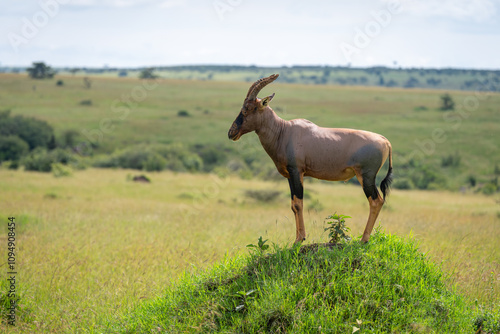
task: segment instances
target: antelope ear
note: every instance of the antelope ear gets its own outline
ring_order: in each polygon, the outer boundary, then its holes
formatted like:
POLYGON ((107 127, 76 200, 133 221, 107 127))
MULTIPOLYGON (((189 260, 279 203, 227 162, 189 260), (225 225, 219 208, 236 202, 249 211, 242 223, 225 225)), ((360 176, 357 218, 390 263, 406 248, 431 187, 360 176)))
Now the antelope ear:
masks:
POLYGON ((270 102, 273 98, 275 95, 275 93, 273 93, 273 94, 261 100, 261 104, 263 108, 264 107, 268 106, 270 102))

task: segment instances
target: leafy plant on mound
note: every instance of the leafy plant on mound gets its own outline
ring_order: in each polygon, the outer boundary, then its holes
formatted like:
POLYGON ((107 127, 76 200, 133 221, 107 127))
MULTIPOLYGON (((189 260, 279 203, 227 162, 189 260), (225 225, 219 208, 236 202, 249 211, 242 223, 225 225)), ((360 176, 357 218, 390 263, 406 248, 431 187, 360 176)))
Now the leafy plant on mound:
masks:
POLYGON ((414 240, 401 238, 376 231, 368 244, 362 244, 357 240, 339 244, 333 244, 281 247, 274 245, 273 253, 265 253, 261 247, 253 247, 250 256, 227 259, 206 272, 186 274, 174 285, 169 287, 164 296, 139 307, 126 317, 120 325, 111 325, 107 328, 112 332, 135 333, 165 332, 170 333, 200 332, 207 333, 336 333, 368 332, 373 333, 497 333, 500 329, 500 308, 487 310, 468 303, 452 289, 445 284, 446 278, 438 266, 427 259, 426 255, 420 252, 414 240))

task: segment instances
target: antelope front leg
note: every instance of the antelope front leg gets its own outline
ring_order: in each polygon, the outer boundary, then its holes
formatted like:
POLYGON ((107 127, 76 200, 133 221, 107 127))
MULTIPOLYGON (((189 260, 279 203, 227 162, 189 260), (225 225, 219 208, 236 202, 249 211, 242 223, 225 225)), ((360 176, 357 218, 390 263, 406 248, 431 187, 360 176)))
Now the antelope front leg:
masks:
POLYGON ((294 212, 296 223, 296 238, 295 243, 299 243, 305 240, 306 236, 305 227, 303 217, 303 199, 299 199, 297 196, 293 195, 292 200, 292 211, 294 212))
POLYGON ((306 239, 306 234, 303 216, 303 175, 296 169, 292 168, 288 168, 290 176, 288 180, 289 182, 291 193, 291 207, 295 217, 296 223, 296 238, 295 243, 299 243, 306 239))

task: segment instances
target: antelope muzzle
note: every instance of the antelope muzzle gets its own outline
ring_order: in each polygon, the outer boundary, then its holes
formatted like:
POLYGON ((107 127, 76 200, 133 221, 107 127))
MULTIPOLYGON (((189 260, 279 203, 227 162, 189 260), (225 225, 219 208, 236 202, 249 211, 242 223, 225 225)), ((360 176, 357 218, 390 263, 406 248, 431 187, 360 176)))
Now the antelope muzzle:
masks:
POLYGON ((228 138, 234 141, 237 141, 241 136, 242 135, 241 130, 241 125, 242 127, 244 117, 242 113, 240 111, 240 113, 235 120, 230 128, 228 132, 228 138))

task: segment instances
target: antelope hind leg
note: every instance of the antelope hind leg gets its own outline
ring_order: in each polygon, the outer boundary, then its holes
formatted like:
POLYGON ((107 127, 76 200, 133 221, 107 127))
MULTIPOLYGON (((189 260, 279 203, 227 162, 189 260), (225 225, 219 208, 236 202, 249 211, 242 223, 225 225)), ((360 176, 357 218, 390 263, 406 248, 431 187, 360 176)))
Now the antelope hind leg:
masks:
POLYGON ((381 197, 375 184, 375 176, 377 175, 369 172, 362 173, 361 170, 355 170, 356 176, 361 185, 366 196, 369 202, 370 207, 370 211, 368 219, 361 241, 365 243, 369 241, 371 233, 375 224, 377 218, 379 214, 384 203, 383 197, 381 197))

